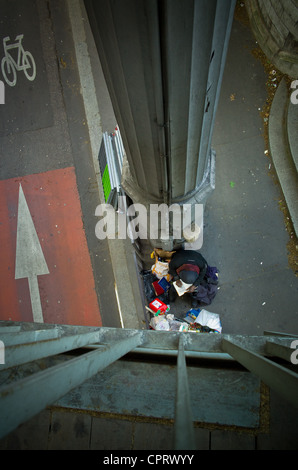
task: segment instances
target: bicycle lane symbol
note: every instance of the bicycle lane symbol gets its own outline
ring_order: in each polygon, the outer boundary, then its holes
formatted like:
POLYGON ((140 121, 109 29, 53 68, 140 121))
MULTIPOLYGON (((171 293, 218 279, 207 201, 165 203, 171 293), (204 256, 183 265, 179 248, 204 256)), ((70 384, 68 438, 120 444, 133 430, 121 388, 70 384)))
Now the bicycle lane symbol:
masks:
POLYGON ((24 35, 23 34, 16 36, 15 43, 9 44, 10 38, 9 36, 3 38, 4 57, 2 58, 1 65, 2 74, 5 81, 11 87, 16 85, 17 79, 17 71, 23 71, 27 79, 31 81, 35 80, 36 74, 36 65, 34 59, 32 55, 29 51, 25 51, 22 42, 24 35), (14 49, 17 51, 16 58, 12 55, 10 51, 14 49))

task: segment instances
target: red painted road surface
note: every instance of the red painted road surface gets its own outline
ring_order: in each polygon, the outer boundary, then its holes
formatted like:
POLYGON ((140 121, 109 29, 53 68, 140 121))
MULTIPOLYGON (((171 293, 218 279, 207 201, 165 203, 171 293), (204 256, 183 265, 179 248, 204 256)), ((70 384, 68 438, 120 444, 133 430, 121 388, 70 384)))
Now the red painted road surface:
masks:
POLYGON ((92 268, 82 221, 82 215, 74 168, 71 167, 7 180, 0 181, 0 320, 33 321, 31 301, 27 278, 15 280, 16 246, 19 189, 20 183, 28 206, 48 268, 49 274, 38 276, 38 282, 44 323, 50 323, 97 326, 102 325, 95 288, 92 268))

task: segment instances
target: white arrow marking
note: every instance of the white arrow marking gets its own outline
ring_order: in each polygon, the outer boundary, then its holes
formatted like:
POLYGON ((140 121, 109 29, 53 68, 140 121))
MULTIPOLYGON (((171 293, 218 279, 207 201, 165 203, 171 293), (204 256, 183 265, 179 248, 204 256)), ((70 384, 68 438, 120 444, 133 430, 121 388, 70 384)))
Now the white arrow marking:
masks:
POLYGON ((43 317, 37 276, 40 275, 49 274, 48 266, 44 257, 42 250, 36 231, 23 191, 21 184, 20 183, 19 190, 18 212, 17 231, 16 256, 15 279, 28 278, 33 317, 34 322, 43 322, 43 317))

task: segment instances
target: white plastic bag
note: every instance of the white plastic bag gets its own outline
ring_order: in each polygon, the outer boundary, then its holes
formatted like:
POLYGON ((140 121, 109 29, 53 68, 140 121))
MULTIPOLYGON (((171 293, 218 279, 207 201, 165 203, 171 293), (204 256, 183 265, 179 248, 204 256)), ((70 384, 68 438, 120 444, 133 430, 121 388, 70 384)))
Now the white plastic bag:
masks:
POLYGON ((204 309, 202 309, 197 317, 195 321, 203 326, 206 326, 220 333, 222 332, 222 327, 219 315, 215 313, 210 312, 204 309))
POLYGON ((150 326, 155 330, 164 331, 168 331, 170 330, 170 326, 168 321, 167 320, 164 315, 157 315, 159 316, 154 316, 150 321, 150 326))
POLYGON ((166 318, 169 324, 169 327, 170 331, 188 331, 188 324, 184 322, 183 323, 179 321, 175 320, 175 318, 173 314, 168 314, 167 313, 166 318))

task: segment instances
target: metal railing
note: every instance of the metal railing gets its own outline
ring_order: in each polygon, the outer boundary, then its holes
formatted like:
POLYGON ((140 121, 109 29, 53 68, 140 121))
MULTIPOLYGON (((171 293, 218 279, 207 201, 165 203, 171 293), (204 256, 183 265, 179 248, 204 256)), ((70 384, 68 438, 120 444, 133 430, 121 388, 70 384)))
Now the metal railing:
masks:
POLYGON ((276 362, 276 358, 286 359, 292 367, 293 343, 297 345, 297 336, 290 336, 279 333, 267 333, 263 336, 255 336, 206 334, 106 328, 102 327, 96 328, 25 323, 0 322, 0 340, 4 347, 3 362, 0 366, 0 439, 11 432, 20 424, 25 422, 96 374, 131 352, 153 356, 157 354, 177 357, 177 373, 176 396, 174 419, 175 449, 194 449, 194 429, 190 401, 187 365, 186 358, 236 361, 246 368, 293 405, 298 408, 298 374, 283 364, 276 362), (78 350, 84 348, 82 353, 42 370, 34 371, 27 376, 10 382, 7 378, 11 375, 9 372, 20 365, 78 350))
POLYGON ((122 194, 121 185, 121 180, 123 161, 125 153, 118 125, 113 133, 109 133, 107 132, 103 133, 103 137, 98 156, 100 171, 103 178, 102 182, 105 195, 106 203, 110 204, 117 209, 117 203, 118 195, 122 194), (108 188, 106 188, 106 181, 108 181, 108 188))

